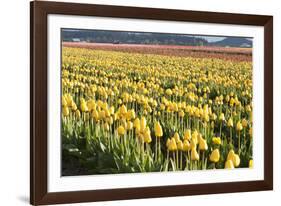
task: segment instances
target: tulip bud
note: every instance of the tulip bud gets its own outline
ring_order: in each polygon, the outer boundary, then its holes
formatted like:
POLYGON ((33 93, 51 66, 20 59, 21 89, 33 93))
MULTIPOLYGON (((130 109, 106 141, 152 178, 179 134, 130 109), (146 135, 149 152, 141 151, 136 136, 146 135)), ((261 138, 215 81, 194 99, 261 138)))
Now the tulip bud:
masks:
POLYGON ((186 132, 185 130, 184 136, 184 140, 190 140, 191 138, 191 131, 189 128, 186 132))
POLYGON ((182 152, 183 148, 183 142, 180 140, 177 144, 178 151, 179 150, 181 150, 182 152))
POLYGON ((154 126, 155 134, 156 137, 162 137, 163 135, 163 134, 162 128, 159 122, 157 121, 154 126))
POLYGON ((236 125, 236 129, 237 131, 241 131, 243 128, 243 127, 240 121, 238 121, 236 125))
POLYGON ((124 127, 123 126, 119 126, 117 129, 118 134, 119 136, 123 136, 124 135, 126 131, 124 127))
POLYGON ((196 129, 192 134, 192 138, 191 136, 192 140, 194 140, 194 142, 197 146, 198 142, 198 133, 196 129))
POLYGON ((168 150, 171 151, 176 151, 177 149, 177 145, 175 139, 176 138, 172 138, 170 142, 169 141, 168 150))
POLYGON ((133 123, 130 121, 128 121, 126 127, 127 130, 132 130, 133 128, 133 123))
POLYGON ((149 143, 152 141, 151 137, 151 133, 149 128, 148 126, 145 130, 144 135, 144 142, 149 143))
POLYGON ((179 142, 180 141, 180 137, 178 133, 177 132, 174 134, 174 138, 176 142, 179 142))
POLYGON ((232 160, 227 160, 225 163, 225 169, 234 169, 234 166, 232 160))
POLYGON ((140 124, 140 130, 143 131, 145 130, 146 126, 146 118, 145 117, 141 117, 140 124))
POLYGON ((253 160, 251 160, 253 159, 249 160, 249 168, 253 168, 253 160))
POLYGON ((210 161, 214 162, 215 163, 219 161, 220 157, 220 153, 218 149, 214 149, 216 150, 213 150, 210 156, 210 161))
POLYGON ((221 138, 219 137, 213 137, 212 140, 213 144, 220 145, 221 143, 221 138))
POLYGON ((208 150, 208 146, 206 140, 205 140, 202 138, 200 138, 199 143, 199 150, 206 151, 204 150, 208 150))
POLYGON ((182 150, 186 152, 190 150, 190 144, 188 140, 184 140, 183 145, 183 149, 182 150))
POLYGON ((230 118, 227 123, 228 128, 229 127, 233 127, 233 122, 232 118, 230 118))
POLYGON ((245 129, 246 128, 248 123, 246 119, 244 119, 246 118, 242 119, 242 125, 245 129))
POLYGON ((196 161, 200 160, 199 159, 199 155, 196 150, 196 149, 193 148, 191 151, 191 160, 196 161))
POLYGON ((63 109, 63 114, 64 116, 68 116, 69 115, 69 111, 68 107, 64 106, 63 109))
POLYGON ((220 122, 221 121, 225 121, 225 118, 224 113, 221 113, 219 117, 220 122))

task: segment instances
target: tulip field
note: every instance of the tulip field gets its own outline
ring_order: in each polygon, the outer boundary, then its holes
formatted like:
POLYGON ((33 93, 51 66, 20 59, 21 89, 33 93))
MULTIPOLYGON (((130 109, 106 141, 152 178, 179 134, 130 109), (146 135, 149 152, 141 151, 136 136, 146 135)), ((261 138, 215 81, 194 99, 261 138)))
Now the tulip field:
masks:
POLYGON ((196 50, 192 56, 180 55, 181 51, 177 50, 168 55, 151 52, 123 51, 115 51, 108 49, 81 48, 62 46, 62 69, 61 73, 62 93, 61 107, 62 163, 62 175, 107 174, 143 172, 157 172, 224 169, 253 168, 252 149, 252 106, 252 61, 247 58, 241 58, 236 54, 235 58, 221 58, 224 54, 220 52, 218 56, 208 54, 196 56, 196 50))

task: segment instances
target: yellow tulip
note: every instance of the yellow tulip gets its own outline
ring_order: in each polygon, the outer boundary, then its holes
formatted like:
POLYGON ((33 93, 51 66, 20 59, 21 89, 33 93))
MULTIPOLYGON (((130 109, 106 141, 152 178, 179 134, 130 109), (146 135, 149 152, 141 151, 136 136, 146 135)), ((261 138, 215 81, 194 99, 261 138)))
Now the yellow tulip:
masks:
POLYGON ((185 130, 184 136, 184 140, 190 140, 191 138, 191 131, 189 128, 186 132, 185 130))
POLYGON ((227 160, 231 160, 232 161, 234 166, 237 167, 238 167, 240 163, 240 159, 239 155, 235 154, 236 153, 232 150, 230 150, 227 156, 227 160))
POLYGON ((113 115, 115 111, 114 106, 111 106, 109 110, 110 114, 113 115))
POLYGON ((132 130, 133 128, 133 123, 130 121, 128 121, 126 127, 127 130, 132 130))
POLYGON ((145 130, 146 126, 146 118, 145 117, 141 117, 140 124, 140 130, 143 131, 145 130))
POLYGON ((232 158, 235 154, 234 150, 231 149, 228 154, 227 156, 227 160, 232 160, 232 158))
POLYGON ((249 168, 253 168, 253 160, 251 160, 253 159, 249 160, 249 168))
POLYGON ((176 142, 179 142, 180 141, 180 137, 178 133, 177 132, 174 134, 174 138, 176 142))
POLYGON ((219 117, 220 122, 221 121, 225 121, 225 118, 224 113, 221 113, 219 117))
POLYGON ((68 107, 64 106, 63 109, 63 114, 64 116, 68 116, 69 115, 69 111, 68 107))
POLYGON ((230 118, 227 123, 228 127, 233 127, 233 122, 232 118, 230 118))
POLYGON ((172 90, 171 89, 167 89, 166 92, 166 94, 170 96, 171 94, 172 96, 172 90))
POLYGON ((65 97, 63 95, 62 97, 62 106, 67 106, 67 102, 65 97))
POLYGON ((182 150, 186 152, 190 150, 190 144, 188 140, 184 140, 183 145, 183 149, 182 150))
POLYGON ((169 142, 168 146, 168 150, 171 151, 176 151, 177 149, 177 145, 175 139, 176 138, 172 138, 169 142))
POLYGON ((196 149, 192 148, 194 149, 191 149, 191 160, 196 161, 200 160, 199 159, 199 154, 198 154, 196 149))
POLYGON ((220 145, 221 143, 221 138, 219 137, 213 137, 212 140, 213 144, 220 145))
POLYGON ((179 115, 180 117, 184 117, 185 114, 184 111, 180 110, 182 111, 179 111, 179 115))
POLYGON ((216 150, 213 150, 210 156, 210 161, 214 162, 215 163, 219 161, 220 157, 220 153, 218 149, 214 149, 216 150))
POLYGON ((205 151, 208 150, 208 146, 206 140, 202 138, 200 138, 199 143, 199 150, 205 151))
POLYGON ((192 139, 196 145, 197 143, 198 145, 198 133, 196 129, 192 134, 191 140, 192 139))
POLYGON ((197 143, 195 140, 196 139, 191 139, 190 148, 192 149, 196 149, 197 143))
POLYGON ((119 136, 123 136, 124 135, 126 131, 124 127, 123 126, 119 126, 117 129, 118 134, 119 136))
POLYGON ((104 119, 106 117, 104 109, 103 111, 102 109, 99 113, 99 117, 100 119, 104 119))
POLYGON ((242 125, 245 129, 246 128, 248 123, 246 119, 244 119, 246 118, 242 119, 242 125))
POLYGON ((82 100, 80 107, 82 108, 80 108, 82 112, 87 112, 88 110, 88 108, 86 102, 83 102, 82 100))
POLYGON ((74 101, 73 103, 72 101, 72 106, 71 107, 73 111, 76 111, 77 110, 77 106, 74 101))
POLYGON ((135 112, 132 108, 132 110, 129 110, 126 114, 127 121, 128 120, 135 119, 135 112))
POLYGON ((96 120, 97 122, 99 119, 99 112, 98 114, 97 110, 93 110, 92 113, 92 118, 96 120))
POLYGON ((241 131, 243 128, 243 127, 240 121, 238 121, 236 125, 236 129, 237 131, 241 131))
POLYGON ((120 108, 120 112, 122 115, 126 115, 127 111, 127 109, 125 105, 123 104, 120 108))
POLYGON ((183 142, 180 140, 177 144, 178 151, 179 150, 183 150, 183 142))
POLYGON ((227 160, 225 163, 225 169, 234 169, 234 165, 232 161, 233 160, 227 160))
POLYGON ((156 137, 162 137, 163 135, 163 134, 162 128, 159 122, 157 121, 154 126, 155 134, 156 137))
POLYGON ((136 128, 140 129, 140 122, 139 118, 136 118, 133 123, 133 126, 136 128))
POLYGON ((151 133, 149 128, 148 126, 145 130, 144 135, 144 142, 146 143, 150 143, 152 141, 151 137, 151 133))
POLYGON ((232 159, 232 161, 235 167, 238 167, 240 164, 240 158, 238 154, 235 154, 232 159))

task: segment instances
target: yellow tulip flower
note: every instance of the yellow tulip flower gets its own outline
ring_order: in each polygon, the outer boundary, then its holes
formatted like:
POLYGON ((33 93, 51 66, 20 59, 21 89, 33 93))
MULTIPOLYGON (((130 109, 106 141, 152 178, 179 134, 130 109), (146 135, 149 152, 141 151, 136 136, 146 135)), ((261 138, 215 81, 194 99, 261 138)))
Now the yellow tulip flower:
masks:
POLYGON ((174 134, 174 138, 176 142, 179 142, 180 141, 180 137, 178 133, 177 132, 174 134))
POLYGON ((230 118, 227 123, 228 128, 229 127, 233 127, 233 122, 232 118, 230 118))
POLYGON ((126 130, 132 130, 133 128, 133 123, 130 121, 128 121, 126 126, 126 130))
POLYGON ((163 135, 163 134, 162 128, 159 122, 157 121, 154 126, 155 134, 156 137, 162 137, 163 135))
POLYGON ((168 146, 168 150, 171 151, 176 151, 177 149, 177 145, 175 139, 176 138, 172 138, 169 143, 168 146))
POLYGON ((248 122, 245 118, 243 119, 242 120, 242 125, 245 129, 247 126, 248 122))
POLYGON ((191 148, 190 149, 190 144, 188 140, 184 140, 183 145, 183 149, 182 150, 186 152, 190 150, 191 148))
POLYGON ((253 168, 253 160, 251 160, 253 159, 249 160, 249 168, 253 168))
POLYGON ((178 151, 179 150, 181 150, 182 152, 183 148, 183 142, 180 140, 177 144, 178 151))
POLYGON ((218 149, 214 149, 216 150, 213 150, 210 156, 210 161, 214 162, 215 163, 219 161, 220 157, 220 153, 218 149))
POLYGON ((225 121, 225 118, 224 113, 221 113, 219 117, 220 122, 221 121, 225 121))
POLYGON ((88 112, 88 108, 86 102, 82 101, 80 107, 81 111, 84 112, 88 112))
POLYGON ((213 144, 220 145, 221 143, 221 138, 219 137, 213 137, 212 140, 213 144))
POLYGON ((172 94, 172 90, 171 89, 167 89, 166 92, 167 95, 171 96, 172 94))
POLYGON ((151 133, 149 128, 148 126, 145 130, 144 135, 144 142, 146 143, 150 143, 152 141, 151 137, 151 133))
POLYGON ((231 160, 232 161, 234 166, 237 167, 238 167, 240 163, 240 159, 239 155, 235 154, 234 150, 230 150, 227 156, 227 160, 231 160))
POLYGON ((238 121, 236 125, 236 129, 237 131, 241 131, 243 128, 243 127, 240 121, 238 121))
POLYGON ((227 160, 225 163, 225 169, 234 169, 234 165, 232 161, 233 160, 227 160))
POLYGON ((196 145, 197 143, 198 145, 198 133, 196 129, 192 134, 191 140, 192 139, 196 145))
POLYGON ((120 108, 120 111, 121 115, 126 115, 127 111, 127 107, 123 104, 120 108))
POLYGON ((192 148, 194 149, 191 149, 191 160, 196 161, 200 160, 199 159, 199 155, 196 149, 192 148))
POLYGON ((64 116, 68 116, 69 115, 69 111, 68 107, 64 106, 63 109, 63 114, 64 116))
POLYGON ((202 138, 200 138, 199 143, 199 150, 205 151, 208 150, 208 146, 206 140, 202 138))
POLYGON ((184 136, 184 140, 190 140, 191 138, 191 130, 189 129, 185 131, 184 136))
POLYGON ((124 135, 126 131, 124 127, 123 126, 119 126, 117 129, 118 134, 119 136, 123 136, 124 135))
POLYGON ((146 118, 145 117, 141 117, 140 124, 140 130, 143 131, 145 130, 146 126, 147 122, 146 124, 146 118))

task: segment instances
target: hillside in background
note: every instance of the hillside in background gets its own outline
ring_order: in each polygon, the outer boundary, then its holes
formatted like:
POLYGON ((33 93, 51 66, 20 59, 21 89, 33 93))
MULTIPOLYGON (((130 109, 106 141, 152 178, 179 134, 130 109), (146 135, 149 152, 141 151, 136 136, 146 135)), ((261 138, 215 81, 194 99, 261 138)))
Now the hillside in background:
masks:
POLYGON ((193 37, 188 35, 171 34, 149 33, 129 32, 113 31, 115 32, 109 31, 100 31, 82 30, 84 31, 78 30, 62 30, 62 40, 66 42, 81 41, 91 42, 98 43, 133 44, 147 44, 170 45, 208 45, 208 41, 206 39, 202 38, 193 37))
POLYGON ((248 38, 238 37, 228 37, 220 41, 210 43, 210 45, 226 47, 252 47, 252 40, 246 39, 248 38))
POLYGON ((201 36, 195 36, 179 34, 150 33, 133 32, 115 31, 107 31, 85 30, 77 30, 64 29, 62 32, 62 40, 65 42, 77 42, 100 43, 127 44, 144 44, 167 45, 174 45, 197 46, 209 46, 232 47, 252 47, 252 41, 246 38, 240 37, 227 37, 219 41, 213 42, 208 42, 207 37, 201 36))

